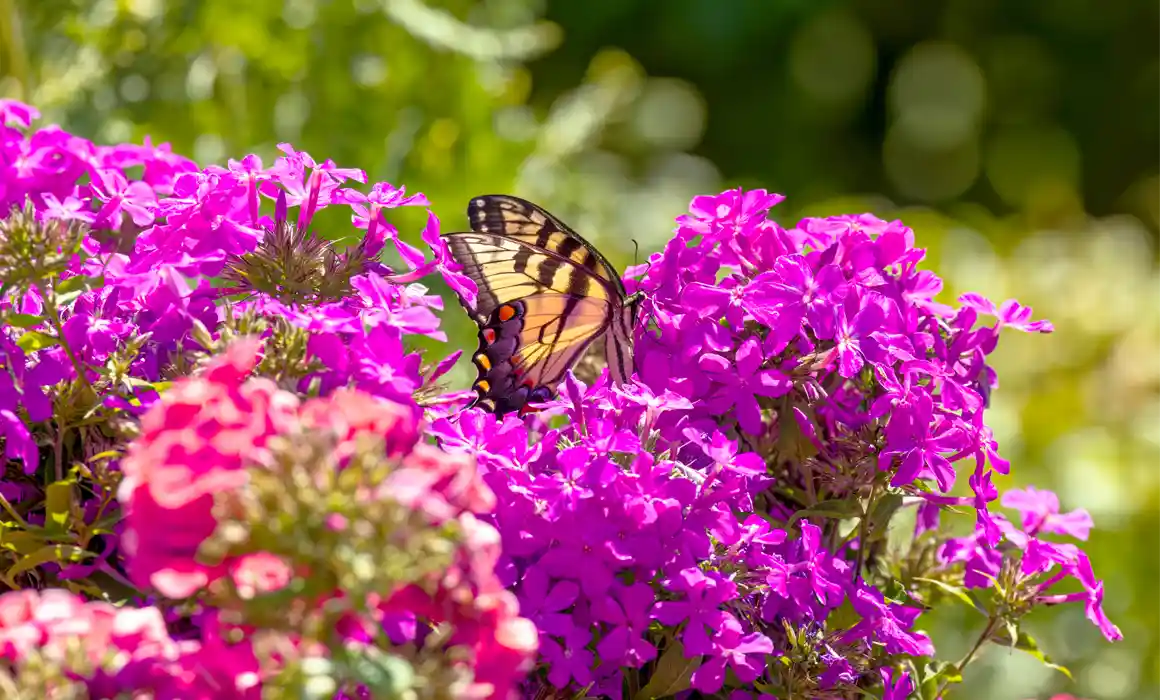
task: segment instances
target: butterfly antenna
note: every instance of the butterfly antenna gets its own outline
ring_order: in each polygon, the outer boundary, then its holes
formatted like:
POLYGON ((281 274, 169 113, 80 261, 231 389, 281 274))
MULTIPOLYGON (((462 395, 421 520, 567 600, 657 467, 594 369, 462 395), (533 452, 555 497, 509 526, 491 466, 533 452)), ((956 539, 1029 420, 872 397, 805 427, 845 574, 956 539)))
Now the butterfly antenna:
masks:
POLYGON ((634 250, 633 267, 634 267, 639 263, 637 263, 639 255, 639 244, 635 239, 631 239, 634 245, 634 250))

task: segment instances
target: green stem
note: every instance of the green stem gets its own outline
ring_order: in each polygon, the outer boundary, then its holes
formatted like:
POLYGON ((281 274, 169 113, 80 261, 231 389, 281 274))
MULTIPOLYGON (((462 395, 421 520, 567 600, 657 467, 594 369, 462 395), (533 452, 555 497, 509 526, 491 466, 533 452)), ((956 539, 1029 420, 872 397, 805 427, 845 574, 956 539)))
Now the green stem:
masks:
MULTIPOLYGON (((972 647, 960 661, 955 666, 957 675, 961 676, 964 668, 970 663, 985 642, 989 639, 991 634, 999 622, 998 618, 991 616, 988 621, 986 626, 972 647)), ((944 680, 940 685, 937 696, 942 697, 949 682, 944 680)))
POLYGON ((871 489, 863 515, 860 519, 859 528, 859 543, 857 561, 856 566, 853 573, 854 581, 857 582, 860 576, 865 560, 865 554, 867 547, 867 539, 870 514, 874 512, 874 501, 877 483, 871 484, 871 489))
POLYGON ((0 493, 0 506, 22 527, 27 527, 27 523, 17 512, 6 498, 0 493))
POLYGON ((63 334, 63 327, 59 317, 59 310, 56 304, 54 290, 50 295, 38 282, 37 286, 45 305, 45 317, 55 332, 57 337, 79 378, 88 389, 92 390, 93 388, 87 377, 87 373, 84 367, 71 348, 63 334))

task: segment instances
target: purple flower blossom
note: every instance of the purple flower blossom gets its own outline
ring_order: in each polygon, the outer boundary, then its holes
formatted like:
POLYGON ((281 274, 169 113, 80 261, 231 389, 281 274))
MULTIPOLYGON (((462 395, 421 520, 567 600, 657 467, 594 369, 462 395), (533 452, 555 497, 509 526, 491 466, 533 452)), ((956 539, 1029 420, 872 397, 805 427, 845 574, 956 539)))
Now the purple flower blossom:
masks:
POLYGON ((752 434, 762 433, 761 410, 756 396, 775 398, 788 393, 792 386, 788 378, 776 369, 762 369, 764 357, 757 339, 749 338, 737 349, 735 359, 731 361, 717 353, 707 353, 700 358, 700 367, 711 375, 721 386, 709 400, 709 408, 716 413, 723 413, 732 407, 741 428, 752 434))
POLYGON ((710 658, 691 675, 691 687, 705 693, 712 693, 718 691, 724 683, 726 669, 730 669, 741 683, 750 683, 759 677, 765 671, 765 657, 774 651, 773 643, 769 638, 756 632, 747 634, 743 633, 739 623, 728 624, 719 631, 712 643, 710 658))

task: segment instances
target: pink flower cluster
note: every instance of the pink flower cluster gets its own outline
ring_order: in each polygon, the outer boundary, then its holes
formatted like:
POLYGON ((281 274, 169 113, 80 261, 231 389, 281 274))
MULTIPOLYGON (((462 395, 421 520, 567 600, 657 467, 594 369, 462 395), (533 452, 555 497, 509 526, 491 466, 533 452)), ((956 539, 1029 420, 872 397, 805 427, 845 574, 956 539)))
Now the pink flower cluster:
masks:
POLYGON ((126 694, 158 700, 255 700, 260 697, 258 663, 248 643, 228 644, 211 624, 205 628, 203 640, 174 640, 168 632, 162 613, 156 608, 117 607, 103 602, 88 602, 64 590, 23 591, 9 592, 0 597, 0 658, 18 668, 36 657, 45 662, 58 664, 64 673, 54 681, 60 685, 80 681, 88 687, 90 697, 119 697, 126 694))
MULTIPOLYGON (((289 583, 293 573, 280 557, 256 552, 205 565, 198 557, 199 546, 217 529, 214 502, 246 488, 249 469, 262 469, 271 437, 299 431, 328 431, 339 438, 336 456, 350 455, 360 436, 385 437, 386 455, 402 462, 370 497, 387 497, 426 515, 433 527, 454 520, 465 537, 453 565, 434 581, 411 583, 381 597, 374 622, 401 614, 428 626, 450 623, 454 631, 448 643, 468 652, 474 683, 466 692, 473 697, 503 697, 521 680, 537 649, 536 627, 519 615, 517 599, 496 578, 494 569, 501 550, 497 530, 475 517, 493 508, 496 499, 477 474, 474 459, 446 454, 432 446, 417 444, 420 436, 417 409, 347 389, 303 403, 265 378, 247 378, 257 362, 261 343, 247 338, 232 345, 196 377, 180 380, 142 417, 142 431, 122 463, 125 476, 122 492, 128 527, 124 539, 132 581, 172 598, 187 598, 227 575, 242 596, 275 591, 289 583)), ((203 640, 177 642, 170 638, 158 609, 117 608, 104 603, 87 603, 63 591, 10 593, 0 598, 0 635, 3 657, 16 663, 34 653, 60 656, 66 644, 78 643, 95 671, 69 670, 93 690, 151 690, 155 698, 259 697, 261 675, 248 645, 226 645, 211 624, 203 630, 203 640), (208 688, 231 688, 224 694, 211 694, 208 688)))
POLYGON ((199 376, 178 381, 142 419, 142 431, 124 461, 123 501, 127 514, 126 546, 132 580, 172 598, 187 597, 229 574, 235 586, 268 592, 289 583, 290 571, 274 557, 252 555, 207 565, 198 560, 198 548, 217 528, 214 501, 246 487, 248 469, 261 468, 267 457, 266 445, 274 435, 325 430, 339 439, 334 455, 340 460, 352 453, 361 435, 385 437, 385 455, 403 460, 370 498, 389 498, 426 515, 433 527, 455 520, 465 539, 454 563, 432 587, 421 581, 384 594, 377 611, 383 616, 405 613, 430 626, 449 622, 455 630, 449 644, 471 650, 475 683, 501 697, 518 682, 537 649, 536 632, 530 621, 519 617, 517 600, 496 578, 494 568, 500 554, 500 537, 494 528, 475 517, 494 509, 495 497, 477 473, 474 459, 446 454, 431 445, 419 444, 418 409, 347 388, 303 403, 265 378, 247 378, 259 359, 260 342, 247 338, 233 344, 199 376))

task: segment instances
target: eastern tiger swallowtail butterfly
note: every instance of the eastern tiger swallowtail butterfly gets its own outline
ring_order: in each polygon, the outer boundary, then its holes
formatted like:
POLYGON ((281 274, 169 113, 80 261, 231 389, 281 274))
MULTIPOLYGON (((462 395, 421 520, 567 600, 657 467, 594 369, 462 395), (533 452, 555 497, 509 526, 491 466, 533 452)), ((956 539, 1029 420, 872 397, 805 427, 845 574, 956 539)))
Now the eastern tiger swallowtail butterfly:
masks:
POLYGON ((506 195, 485 195, 471 199, 467 213, 473 231, 443 234, 451 254, 478 287, 479 295, 474 307, 459 299, 478 326, 478 350, 472 358, 478 374, 473 386, 477 396, 472 404, 501 415, 517 410, 521 416, 534 410, 528 404, 550 400, 563 374, 603 335, 604 354, 613 381, 623 384, 633 373, 632 337, 640 295, 629 297, 618 273, 599 251, 552 214, 526 200, 506 195))

